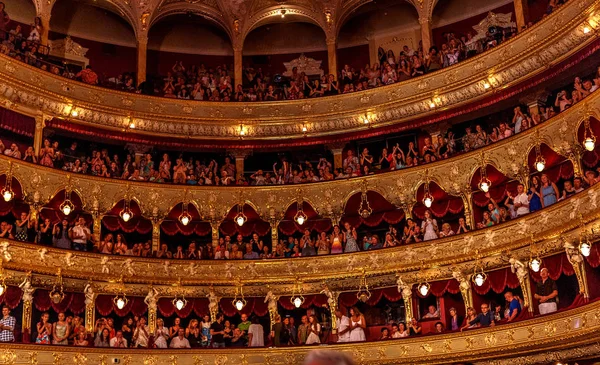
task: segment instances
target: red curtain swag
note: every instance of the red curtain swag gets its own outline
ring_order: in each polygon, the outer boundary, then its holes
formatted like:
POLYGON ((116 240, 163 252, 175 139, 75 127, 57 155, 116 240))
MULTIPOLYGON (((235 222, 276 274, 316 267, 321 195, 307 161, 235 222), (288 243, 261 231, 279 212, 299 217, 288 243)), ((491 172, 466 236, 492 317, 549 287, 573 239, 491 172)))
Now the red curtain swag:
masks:
MULTIPOLYGON (((510 192, 514 197, 517 193, 517 185, 520 183, 517 181, 511 181, 509 182, 504 182, 500 185, 494 185, 492 182, 492 187, 490 188, 489 193, 490 197, 500 205, 504 200, 507 196, 507 193, 510 192)), ((485 193, 477 189, 472 196, 473 202, 475 206, 482 207, 486 207, 489 202, 490 204, 490 199, 486 197, 485 193)))
MULTIPOLYGON (((397 287, 392 287, 388 288, 371 290, 371 298, 365 303, 371 306, 375 305, 384 297, 390 301, 397 301, 401 299, 401 294, 398 292, 397 287)), ((357 292, 346 292, 339 294, 338 301, 341 306, 348 308, 354 306, 358 301, 357 292)))
POLYGON ((59 303, 52 302, 49 295, 49 291, 40 289, 37 289, 34 294, 34 304, 38 310, 43 312, 52 309, 54 312, 59 313, 69 311, 75 315, 79 315, 85 311, 85 297, 83 293, 65 293, 64 299, 59 303))
POLYGON ((102 218, 102 223, 105 228, 110 231, 116 231, 121 230, 127 233, 138 232, 136 233, 145 234, 152 232, 152 222, 144 218, 140 218, 139 216, 135 216, 128 221, 129 222, 124 222, 120 217, 114 216, 106 216, 102 218))
POLYGON ((497 293, 501 293, 507 288, 514 289, 520 286, 519 280, 515 274, 513 274, 510 268, 503 269, 492 271, 487 273, 487 280, 479 287, 472 283, 472 287, 474 291, 478 294, 483 295, 487 294, 491 290, 497 293))
POLYGON ((589 263, 591 267, 596 268, 600 266, 600 242, 597 242, 592 245, 590 254, 586 259, 588 263, 589 263))
POLYGON ((158 309, 162 316, 166 317, 170 317, 174 314, 180 318, 187 318, 193 311, 198 317, 202 317, 205 315, 209 315, 208 304, 208 299, 202 298, 191 299, 187 300, 187 304, 182 310, 178 310, 172 303, 173 298, 160 298, 157 303, 158 309))
POLYGON ((311 231, 316 231, 317 233, 326 232, 330 231, 332 227, 330 219, 308 219, 302 226, 298 225, 294 220, 281 221, 278 227, 279 231, 285 235, 292 235, 297 232, 303 232, 307 229, 311 231))
POLYGON ((70 195, 70 199, 75 207, 74 211, 66 217, 60 209, 60 205, 64 202, 66 195, 65 190, 61 190, 45 205, 41 209, 40 215, 42 219, 49 219, 54 224, 59 222, 66 218, 71 223, 78 219, 79 217, 83 217, 90 226, 93 222, 91 215, 82 211, 82 200, 78 193, 73 191, 70 195))
POLYGON ((388 201, 380 194, 374 191, 367 191, 367 200, 370 207, 373 211, 367 219, 360 216, 359 212, 362 202, 362 193, 357 193, 351 196, 346 203, 344 209, 344 213, 341 220, 342 224, 347 222, 352 226, 356 228, 363 224, 369 227, 376 227, 384 221, 389 224, 396 224, 400 222, 404 219, 405 215, 403 210, 399 209, 393 204, 388 201))
POLYGON ((4 108, 0 108, 0 125, 3 129, 28 137, 33 137, 35 130, 35 119, 13 111, 4 108))
MULTIPOLYGON (((22 187, 20 183, 17 179, 13 177, 11 183, 11 190, 13 191, 14 195, 13 199, 9 202, 5 202, 4 199, 0 199, 0 216, 5 216, 10 213, 16 218, 20 217, 21 212, 28 212, 30 207, 22 201, 23 197, 22 187)), ((6 175, 0 175, 0 190, 6 186, 6 175)))
MULTIPOLYGON (((573 267, 569 262, 565 253, 561 254, 543 258, 542 261, 542 268, 548 268, 549 277, 553 280, 558 280, 562 274, 570 276, 575 274, 573 267)), ((540 273, 531 272, 531 278, 536 282, 541 281, 540 273)))
POLYGON ((242 236, 249 236, 256 232, 260 236, 265 236, 270 232, 271 228, 269 222, 263 221, 258 213, 249 204, 244 204, 242 212, 248 220, 240 227, 234 220, 238 213, 238 205, 234 206, 229 212, 219 227, 219 231, 224 235, 228 235, 232 236, 238 234, 242 234, 242 236))
MULTIPOLYGON (((300 308, 307 309, 313 306, 316 307, 321 307, 327 304, 327 297, 321 293, 316 295, 308 295, 304 296, 305 300, 300 308)), ((291 310, 296 309, 294 305, 291 301, 291 296, 284 296, 279 298, 278 302, 280 306, 287 310, 291 310)))
POLYGON ((239 313, 232 303, 233 298, 224 298, 220 300, 219 304, 222 311, 225 315, 230 317, 234 316, 238 313, 243 314, 250 315, 253 313, 260 317, 265 316, 268 312, 268 305, 264 302, 264 298, 260 297, 245 298, 246 304, 239 313))
POLYGON ((128 301, 123 309, 119 310, 113 302, 114 296, 104 295, 99 295, 96 299, 96 308, 101 316, 106 316, 110 315, 113 311, 120 317, 124 317, 130 314, 137 316, 143 316, 147 310, 147 306, 144 301, 144 298, 140 297, 127 297, 128 301))
POLYGON ((211 234, 212 230, 211 226, 209 222, 195 221, 189 223, 185 226, 177 220, 171 221, 163 221, 160 227, 162 232, 166 234, 171 236, 180 233, 187 236, 188 235, 195 234, 199 236, 205 236, 211 234))
MULTIPOLYGON (((447 292, 452 294, 456 294, 460 292, 459 283, 453 279, 448 280, 432 282, 430 284, 430 289, 428 295, 432 295, 436 297, 441 297, 447 292)), ((416 293, 419 298, 425 298, 418 290, 414 290, 413 293, 416 293)))
POLYGON ((459 213, 464 210, 464 206, 462 198, 450 195, 443 190, 436 182, 429 182, 429 192, 434 198, 431 208, 426 208, 422 202, 425 195, 425 186, 423 183, 417 190, 416 198, 417 203, 413 209, 413 215, 419 219, 424 219, 425 211, 429 210, 433 216, 440 218, 445 217, 448 213, 455 214, 459 213))
POLYGON ((18 286, 7 286, 5 292, 0 298, 0 303, 5 305, 12 309, 16 308, 19 304, 21 300, 23 292, 18 286))

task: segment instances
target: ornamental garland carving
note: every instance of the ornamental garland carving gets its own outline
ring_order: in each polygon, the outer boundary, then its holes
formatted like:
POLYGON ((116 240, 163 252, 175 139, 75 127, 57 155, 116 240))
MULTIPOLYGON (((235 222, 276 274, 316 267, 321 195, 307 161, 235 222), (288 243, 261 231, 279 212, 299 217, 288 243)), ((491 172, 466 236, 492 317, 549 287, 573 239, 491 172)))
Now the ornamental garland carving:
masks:
POLYGON ((302 125, 308 121, 310 125, 309 135, 314 136, 364 130, 363 116, 368 112, 375 126, 384 126, 410 121, 439 110, 458 106, 490 96, 496 90, 516 84, 567 58, 594 40, 595 32, 584 33, 581 26, 600 6, 598 0, 581 0, 570 2, 523 34, 486 53, 456 65, 416 79, 375 89, 345 95, 307 100, 252 103, 227 103, 199 102, 150 97, 104 89, 64 79, 17 62, 5 56, 0 57, 0 101, 7 107, 34 114, 40 111, 55 117, 67 117, 70 106, 79 110, 78 117, 71 118, 74 122, 122 130, 130 124, 124 121, 131 115, 137 132, 209 139, 238 137, 240 122, 247 130, 244 139, 277 139, 303 136, 302 125), (494 87, 487 90, 483 87, 487 81, 494 87), (430 105, 433 99, 436 105, 433 111, 430 105), (529 41, 534 34, 535 42, 529 41))
MULTIPOLYGON (((569 151, 578 149, 577 130, 587 116, 600 117, 600 93, 593 94, 555 118, 525 132, 475 151, 423 166, 362 178, 302 185, 255 187, 196 187, 123 181, 68 174, 62 171, 0 157, 0 172, 7 171, 12 161, 12 175, 21 182, 26 201, 39 207, 68 185, 81 197, 84 209, 98 216, 109 210, 126 195, 138 202, 144 216, 158 222, 185 197, 198 207, 205 220, 218 225, 228 212, 241 201, 253 206, 263 219, 276 224, 288 207, 299 199, 311 203, 317 212, 325 217, 339 219, 346 201, 353 195, 364 190, 373 190, 404 209, 414 204, 417 189, 427 179, 434 182, 451 195, 470 196, 470 180, 481 164, 481 152, 485 159, 505 175, 519 178, 530 151, 540 141, 569 158, 574 157, 569 151)), ((452 271, 447 265, 471 265, 477 248, 486 260, 485 268, 508 266, 508 261, 499 256, 486 256, 512 249, 526 261, 530 236, 535 233, 539 240, 550 237, 542 246, 547 254, 562 250, 563 244, 556 234, 573 235, 571 242, 576 239, 577 232, 570 232, 572 223, 582 213, 592 224, 599 211, 598 202, 599 184, 586 192, 514 221, 459 237, 453 237, 437 240, 434 246, 426 242, 379 251, 304 259, 258 261, 250 268, 247 262, 227 262, 226 275, 214 268, 222 263, 211 261, 197 261, 188 284, 205 285, 209 283, 227 287, 233 278, 243 278, 248 284, 281 283, 281 293, 289 289, 289 284, 299 274, 318 292, 322 280, 337 279, 332 291, 356 286, 362 268, 367 268, 373 286, 392 286, 396 281, 394 274, 402 271, 406 282, 415 282, 414 274, 420 267, 415 264, 423 260, 430 267, 436 266, 434 277, 452 278, 452 271)), ((189 261, 172 260, 168 265, 160 260, 140 259, 129 261, 122 257, 68 252, 49 248, 39 253, 39 246, 6 241, 0 247, 8 268, 52 275, 57 267, 62 267, 64 277, 101 280, 122 275, 134 282, 172 282, 171 273, 192 271, 189 261)), ((261 285, 248 288, 248 296, 254 290, 259 296, 264 289, 261 285)))
MULTIPOLYGON (((597 343, 600 338, 600 318, 597 314, 600 307, 598 301, 580 308, 512 324, 435 336, 379 342, 365 342, 358 348, 352 344, 340 344, 328 345, 329 350, 343 352, 352 358, 357 365, 378 365, 403 363, 420 364, 446 364, 452 362, 472 362, 483 365, 520 364, 524 365, 563 361, 571 361, 600 354, 600 347, 597 343), (548 327, 557 328, 550 335, 544 330, 548 327)), ((217 364, 221 365, 240 364, 299 364, 312 349, 308 347, 292 347, 290 348, 248 349, 226 352, 197 349, 176 351, 165 349, 158 351, 141 350, 129 351, 110 351, 110 357, 119 359, 125 364, 160 363, 172 363, 175 357, 178 364, 217 364)), ((34 359, 40 363, 55 363, 66 358, 85 363, 90 359, 99 359, 100 363, 106 357, 102 348, 81 348, 64 346, 60 348, 21 344, 0 345, 0 358, 8 364, 17 359, 34 359)))

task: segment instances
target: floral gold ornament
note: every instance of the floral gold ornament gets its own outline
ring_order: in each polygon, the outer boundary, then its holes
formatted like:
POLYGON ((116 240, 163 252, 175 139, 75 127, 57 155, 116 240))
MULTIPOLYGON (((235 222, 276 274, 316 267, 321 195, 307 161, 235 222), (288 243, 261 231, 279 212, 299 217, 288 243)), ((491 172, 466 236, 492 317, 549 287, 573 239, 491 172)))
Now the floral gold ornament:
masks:
POLYGON ((584 122, 584 127, 583 146, 586 150, 592 152, 595 148, 595 146, 596 138, 591 128, 590 124, 590 120, 591 119, 587 118, 584 122))
POLYGON ((282 19, 286 17, 285 16, 287 12, 287 10, 283 8, 281 9, 280 9, 279 13, 282 19))
POLYGON ((246 306, 247 302, 244 297, 243 290, 243 285, 239 279, 238 279, 235 291, 234 299, 232 301, 232 305, 239 311, 240 311, 246 306))
POLYGON ((50 298, 52 302, 56 304, 60 303, 64 299, 65 295, 64 291, 62 273, 62 269, 58 267, 56 281, 53 285, 52 289, 49 293, 50 298))
POLYGON ((6 176, 5 186, 4 187, 0 193, 2 196, 5 202, 9 202, 13 199, 15 195, 12 189, 12 171, 13 165, 12 161, 9 161, 9 167, 6 176))
POLYGON ((6 274, 2 263, 4 262, 1 259, 0 261, 0 296, 1 296, 5 293, 7 288, 6 283, 6 274))
POLYGON ((299 308, 301 307, 305 300, 305 299, 302 294, 302 283, 297 276, 294 285, 292 295, 290 298, 290 302, 294 305, 295 308, 299 308))
POLYGON ((368 301, 371 297, 371 293, 369 290, 369 288, 366 276, 366 272, 364 268, 362 270, 362 274, 360 278, 358 291, 357 292, 357 299, 362 302, 364 303, 368 301))

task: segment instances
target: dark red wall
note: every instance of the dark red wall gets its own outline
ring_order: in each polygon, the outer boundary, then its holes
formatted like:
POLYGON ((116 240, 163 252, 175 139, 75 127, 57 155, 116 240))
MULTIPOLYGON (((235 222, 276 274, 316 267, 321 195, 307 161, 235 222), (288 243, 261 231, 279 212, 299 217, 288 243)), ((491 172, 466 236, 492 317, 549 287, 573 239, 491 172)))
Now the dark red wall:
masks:
MULTIPOLYGON (((488 13, 486 12, 461 21, 432 29, 433 42, 436 46, 440 47, 445 41, 442 34, 449 32, 453 32, 457 36, 459 36, 471 32, 476 33, 472 27, 487 17, 488 13)), ((503 6, 490 10, 495 13, 507 13, 512 12, 512 20, 515 21, 514 9, 514 5, 512 2, 503 6)))
POLYGON ((369 48, 368 44, 364 44, 366 45, 362 45, 346 48, 338 49, 337 54, 338 67, 338 72, 347 64, 358 72, 362 68, 370 62, 369 48))
POLYGON ((233 56, 198 55, 194 54, 185 54, 152 50, 148 50, 147 57, 147 73, 151 75, 164 75, 171 70, 176 61, 182 61, 185 67, 189 67, 192 65, 197 65, 204 64, 208 68, 214 68, 221 65, 226 64, 228 69, 232 71, 233 69, 233 56))

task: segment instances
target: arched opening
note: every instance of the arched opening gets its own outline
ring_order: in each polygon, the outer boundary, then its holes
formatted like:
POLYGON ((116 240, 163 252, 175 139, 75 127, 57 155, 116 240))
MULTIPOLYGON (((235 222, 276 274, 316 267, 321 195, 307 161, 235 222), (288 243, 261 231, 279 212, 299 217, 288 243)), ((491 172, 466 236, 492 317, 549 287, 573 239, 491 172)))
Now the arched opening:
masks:
POLYGON ((140 256, 144 256, 143 251, 151 255, 151 244, 153 225, 151 221, 143 216, 139 205, 136 200, 131 200, 121 199, 102 217, 101 241, 105 242, 110 240, 114 243, 112 253, 114 254, 140 256), (129 210, 129 217, 126 219, 124 212, 129 210))
POLYGON ((271 229, 270 223, 263 220, 252 205, 245 203, 232 207, 219 227, 219 231, 223 239, 218 248, 222 253, 216 252, 215 257, 223 258, 226 251, 230 250, 229 259, 241 259, 247 252, 247 246, 251 246, 251 251, 256 253, 256 259, 262 251, 262 247, 266 246, 272 247, 271 237, 270 233, 271 229))
MULTIPOLYGON (((267 94, 269 84, 274 87, 275 100, 300 98, 299 94, 305 90, 291 88, 293 82, 299 82, 301 73, 306 74, 311 82, 328 73, 328 58, 324 32, 319 26, 307 22, 306 18, 291 14, 282 19, 275 16, 267 19, 271 23, 258 25, 245 37, 243 49, 243 88, 257 87, 257 92, 267 94), (301 62, 297 62, 301 55, 309 59, 301 62), (293 66, 297 66, 297 72, 292 72, 293 66)), ((302 96, 308 96, 307 92, 302 96)))
MULTIPOLYGON (((185 258, 195 259, 208 258, 208 251, 207 246, 212 246, 211 237, 211 226, 209 222, 202 221, 200 213, 195 204, 189 203, 179 203, 174 206, 160 225, 160 252, 163 254, 165 244, 167 250, 173 254, 177 253, 178 246, 181 246, 185 258)), ((165 257, 168 257, 168 253, 164 251, 165 257)))
POLYGON ((99 1, 91 3, 80 0, 58 0, 53 7, 51 14, 49 39, 55 43, 67 36, 87 50, 82 57, 71 57, 67 54, 60 55, 51 53, 51 58, 63 58, 71 72, 76 72, 85 66, 83 58, 88 59, 90 67, 97 73, 101 84, 111 78, 124 73, 136 73, 136 36, 133 28, 119 8, 106 1, 99 1))
POLYGON ((519 184, 517 180, 512 180, 499 171, 493 166, 489 164, 485 166, 485 174, 481 167, 476 170, 471 179, 471 183, 473 208, 473 216, 475 220, 476 228, 483 220, 483 212, 494 212, 491 218, 495 225, 499 223, 515 217, 517 212, 510 209, 511 203, 506 198, 510 196, 515 197, 517 194, 517 185, 519 184), (482 191, 482 182, 487 179, 487 191, 482 191), (495 209, 498 209, 497 213, 495 209))
POLYGON ((572 185, 571 179, 574 175, 574 171, 572 162, 564 156, 560 155, 545 143, 541 143, 533 148, 529 152, 527 160, 530 176, 530 190, 534 195, 530 200, 530 210, 534 211, 535 208, 545 208, 555 203, 562 198, 564 188, 567 181, 572 185), (534 208, 532 209, 532 201, 534 208))
POLYGON ((425 241, 437 238, 448 236, 459 232, 459 219, 464 217, 464 204, 461 197, 453 196, 444 191, 436 182, 429 182, 419 186, 416 195, 416 203, 413 208, 413 219, 419 229, 413 232, 411 242, 425 241), (426 198, 431 199, 428 202, 426 198))
POLYGON ((194 85, 198 83, 208 86, 212 83, 217 87, 221 77, 226 76, 233 78, 233 49, 227 32, 220 26, 200 15, 189 12, 187 13, 170 15, 160 19, 150 27, 148 37, 147 70, 148 80, 152 80, 156 87, 162 94, 171 83, 173 95, 178 95, 184 85, 194 85))
POLYGON ((338 68, 341 69, 347 64, 357 72, 367 64, 372 64, 376 62, 383 63, 386 59, 378 56, 379 47, 386 53, 391 50, 397 59, 405 44, 412 50, 418 49, 420 37, 420 29, 418 19, 418 14, 414 6, 406 1, 400 0, 385 0, 369 2, 355 9, 351 13, 344 15, 341 21, 343 22, 338 33, 338 68), (355 53, 360 50, 360 54, 355 53))

